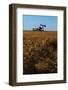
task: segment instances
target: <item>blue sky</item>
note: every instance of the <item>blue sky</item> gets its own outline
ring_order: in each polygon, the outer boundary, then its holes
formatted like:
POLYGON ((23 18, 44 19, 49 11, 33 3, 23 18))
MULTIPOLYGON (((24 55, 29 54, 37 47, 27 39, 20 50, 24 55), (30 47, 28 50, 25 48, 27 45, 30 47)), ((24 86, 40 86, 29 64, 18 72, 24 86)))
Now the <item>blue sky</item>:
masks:
POLYGON ((39 25, 41 24, 46 25, 46 30, 49 31, 57 31, 57 16, 46 16, 32 15, 24 15, 23 17, 23 21, 24 25, 23 23, 24 30, 32 30, 32 28, 37 27, 41 26, 39 25))

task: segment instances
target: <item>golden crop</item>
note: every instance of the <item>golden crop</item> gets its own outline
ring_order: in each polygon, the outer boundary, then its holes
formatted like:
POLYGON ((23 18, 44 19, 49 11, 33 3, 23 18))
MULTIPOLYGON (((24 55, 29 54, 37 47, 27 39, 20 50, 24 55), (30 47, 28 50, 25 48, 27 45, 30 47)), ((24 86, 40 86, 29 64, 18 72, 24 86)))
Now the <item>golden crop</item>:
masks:
POLYGON ((30 31, 24 31, 23 34, 23 53, 24 51, 23 57, 24 55, 23 60, 23 74, 34 74, 49 73, 57 73, 57 32, 46 32, 48 31, 44 32, 30 31))

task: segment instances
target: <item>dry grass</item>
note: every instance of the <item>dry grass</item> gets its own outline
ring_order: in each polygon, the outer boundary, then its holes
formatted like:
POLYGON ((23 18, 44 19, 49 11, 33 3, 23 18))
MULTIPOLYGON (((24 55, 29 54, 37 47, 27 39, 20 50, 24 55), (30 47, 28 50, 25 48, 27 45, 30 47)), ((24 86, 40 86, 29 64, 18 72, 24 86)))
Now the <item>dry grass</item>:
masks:
POLYGON ((25 31, 23 32, 24 38, 23 36, 24 42, 23 40, 24 46, 23 45, 24 50, 23 48, 24 52, 24 57, 23 61, 24 59, 23 63, 24 62, 23 66, 23 70, 24 72, 22 73, 27 74, 32 74, 47 73, 56 73, 57 71, 57 32, 46 32, 48 31, 44 32, 30 31, 25 31))

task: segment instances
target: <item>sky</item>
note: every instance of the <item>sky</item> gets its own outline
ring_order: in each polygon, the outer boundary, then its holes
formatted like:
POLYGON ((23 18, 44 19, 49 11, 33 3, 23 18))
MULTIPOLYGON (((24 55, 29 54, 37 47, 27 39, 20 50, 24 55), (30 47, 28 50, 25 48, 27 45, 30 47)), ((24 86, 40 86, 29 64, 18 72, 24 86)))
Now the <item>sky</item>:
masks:
POLYGON ((40 25, 41 24, 46 25, 46 30, 49 31, 57 31, 57 16, 46 16, 32 15, 23 15, 23 26, 24 30, 33 30, 31 29, 36 27, 37 29, 40 25))

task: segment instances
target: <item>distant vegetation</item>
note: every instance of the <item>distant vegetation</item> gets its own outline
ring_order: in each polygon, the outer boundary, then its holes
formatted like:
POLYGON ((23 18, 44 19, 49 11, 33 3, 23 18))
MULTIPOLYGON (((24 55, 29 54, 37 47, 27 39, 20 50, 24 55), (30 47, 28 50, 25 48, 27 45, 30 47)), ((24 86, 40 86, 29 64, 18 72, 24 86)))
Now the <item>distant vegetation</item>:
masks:
POLYGON ((57 73, 57 32, 32 32, 34 31, 30 32, 26 31, 28 32, 24 32, 24 38, 23 36, 24 40, 23 42, 24 44, 23 48, 24 52, 23 65, 23 74, 35 74, 50 73, 57 73))

